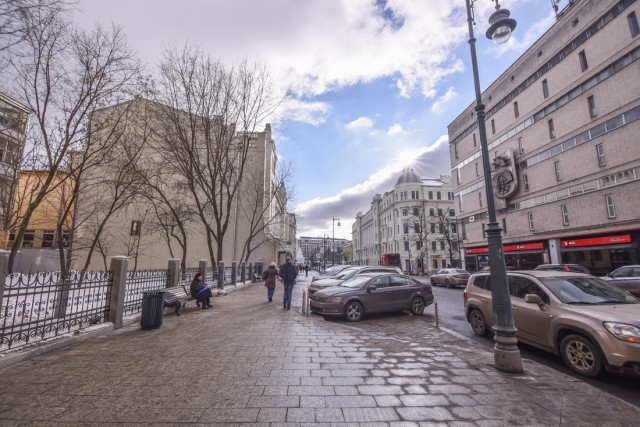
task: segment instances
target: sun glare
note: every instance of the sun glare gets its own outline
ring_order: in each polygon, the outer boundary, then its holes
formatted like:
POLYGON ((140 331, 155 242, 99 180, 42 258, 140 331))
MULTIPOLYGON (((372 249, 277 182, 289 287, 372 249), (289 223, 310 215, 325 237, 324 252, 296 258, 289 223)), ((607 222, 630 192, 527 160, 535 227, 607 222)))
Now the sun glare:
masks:
POLYGON ((415 149, 402 149, 397 152, 396 159, 397 164, 402 167, 412 166, 415 163, 417 154, 419 154, 419 151, 415 149))

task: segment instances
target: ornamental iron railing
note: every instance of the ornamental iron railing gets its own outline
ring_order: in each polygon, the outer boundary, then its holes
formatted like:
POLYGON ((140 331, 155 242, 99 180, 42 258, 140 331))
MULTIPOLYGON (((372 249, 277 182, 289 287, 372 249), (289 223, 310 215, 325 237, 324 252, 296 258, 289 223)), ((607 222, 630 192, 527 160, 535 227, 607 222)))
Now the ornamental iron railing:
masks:
POLYGON ((141 312, 142 308, 143 292, 164 289, 167 284, 169 276, 169 270, 164 269, 158 270, 142 270, 128 271, 127 273, 123 312, 125 316, 141 312))
POLYGON ((112 271, 97 271, 95 272, 71 272, 65 279, 60 272, 48 272, 28 274, 16 273, 7 275, 0 310, 0 351, 19 348, 36 342, 80 329, 86 326, 105 322, 108 318, 113 280, 112 271))

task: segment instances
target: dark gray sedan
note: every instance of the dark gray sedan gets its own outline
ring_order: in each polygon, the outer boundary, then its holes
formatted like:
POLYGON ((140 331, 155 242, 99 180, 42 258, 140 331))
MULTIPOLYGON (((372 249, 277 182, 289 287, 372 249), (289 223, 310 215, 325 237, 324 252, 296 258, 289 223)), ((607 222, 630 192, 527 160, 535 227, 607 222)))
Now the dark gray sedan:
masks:
POLYGON ((423 284, 406 275, 398 274, 365 273, 351 278, 345 281, 339 286, 318 291, 311 298, 310 307, 313 312, 326 316, 343 316, 346 320, 354 322, 362 319, 365 314, 409 310, 415 315, 421 315, 426 307, 434 302, 431 284, 423 284))

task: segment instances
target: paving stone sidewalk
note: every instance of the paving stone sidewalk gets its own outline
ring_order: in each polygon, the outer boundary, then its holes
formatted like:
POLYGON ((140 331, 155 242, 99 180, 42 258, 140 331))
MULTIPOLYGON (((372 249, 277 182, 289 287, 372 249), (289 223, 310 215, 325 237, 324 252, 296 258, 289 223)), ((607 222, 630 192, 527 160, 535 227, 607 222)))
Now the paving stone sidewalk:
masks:
POLYGON ((231 426, 250 425, 273 426, 499 426, 508 425, 531 426, 625 426, 638 425, 640 409, 580 381, 524 359, 525 374, 515 375, 500 373, 491 366, 494 356, 479 345, 435 328, 431 307, 423 317, 414 317, 407 313, 379 316, 354 324, 301 315, 301 294, 311 275, 300 280, 294 291, 294 303, 291 311, 281 309, 282 287, 277 288, 274 302, 268 303, 263 283, 252 284, 214 300, 214 310, 187 309, 182 316, 166 315, 161 329, 143 332, 136 324, 65 349, 42 355, 0 371, 0 425, 82 425, 123 424, 176 425, 181 424, 231 426))

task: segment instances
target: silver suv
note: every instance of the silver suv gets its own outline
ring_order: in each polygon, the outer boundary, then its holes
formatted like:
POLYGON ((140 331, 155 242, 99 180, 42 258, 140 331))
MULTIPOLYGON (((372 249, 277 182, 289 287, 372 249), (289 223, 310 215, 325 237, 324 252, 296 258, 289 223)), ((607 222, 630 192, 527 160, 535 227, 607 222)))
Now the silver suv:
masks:
MULTIPOLYGON (((519 341, 561 356, 566 365, 574 372, 589 377, 596 377, 603 368, 610 371, 640 376, 640 300, 596 277, 579 273, 551 271, 508 271, 507 275, 513 315, 519 341)), ((465 315, 476 335, 487 335, 493 323, 493 316, 490 274, 480 273, 470 276, 464 295, 465 315)))

